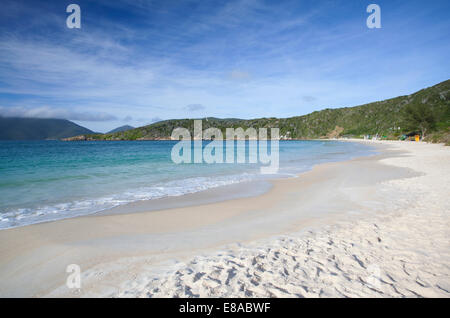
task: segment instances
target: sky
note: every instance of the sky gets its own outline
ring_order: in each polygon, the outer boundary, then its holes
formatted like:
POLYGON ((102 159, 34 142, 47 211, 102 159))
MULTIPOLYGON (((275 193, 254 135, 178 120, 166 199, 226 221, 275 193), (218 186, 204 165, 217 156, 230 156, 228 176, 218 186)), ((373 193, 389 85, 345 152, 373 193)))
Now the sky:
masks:
POLYGON ((258 0, 202 1, 166 0, 162 1, 138 0, 69 0, 42 1, 2 0, 0 14, 0 116, 10 116, 68 119, 95 131, 104 132, 122 125, 141 126, 165 119, 213 117, 230 118, 288 117, 301 115, 326 108, 347 107, 412 93, 450 78, 450 0, 419 1, 379 0, 327 0, 264 1, 258 0), (66 7, 73 2, 81 7, 81 29, 68 29, 66 7), (368 29, 366 7, 373 2, 381 7, 381 29, 368 29))

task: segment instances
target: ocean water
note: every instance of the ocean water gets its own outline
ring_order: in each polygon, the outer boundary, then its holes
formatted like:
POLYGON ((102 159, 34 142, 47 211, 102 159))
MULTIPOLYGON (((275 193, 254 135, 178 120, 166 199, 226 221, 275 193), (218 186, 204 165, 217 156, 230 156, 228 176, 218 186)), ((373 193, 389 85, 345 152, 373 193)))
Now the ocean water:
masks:
MULTIPOLYGON (((172 162, 170 153, 177 141, 109 141, 87 142, 37 141, 0 141, 0 229, 3 229, 52 220, 90 214, 135 201, 182 195, 221 186, 254 180, 278 177, 289 177, 310 169, 316 164, 327 162, 344 160, 373 153, 373 149, 363 144, 332 141, 279 141, 279 172, 275 175, 261 175, 260 164, 192 164, 176 164, 172 162)), ((248 141, 245 145, 247 151, 250 146, 248 141)))

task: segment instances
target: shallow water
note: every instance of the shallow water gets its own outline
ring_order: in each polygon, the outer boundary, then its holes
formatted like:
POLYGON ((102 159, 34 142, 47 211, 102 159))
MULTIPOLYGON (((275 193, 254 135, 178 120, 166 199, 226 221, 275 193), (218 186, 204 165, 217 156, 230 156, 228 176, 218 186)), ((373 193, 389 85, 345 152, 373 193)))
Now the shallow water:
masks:
MULTIPOLYGON (((243 163, 223 164, 174 164, 169 156, 176 141, 108 141, 86 142, 36 141, 0 141, 0 229, 64 218, 90 214, 132 202, 187 194, 213 188, 247 181, 277 177, 291 176, 310 169, 316 164, 327 162, 344 160, 373 153, 372 148, 364 144, 333 141, 281 141, 279 146, 280 164, 278 173, 274 175, 261 175, 260 164, 243 163)), ((252 146, 247 141, 245 147, 247 154, 252 146)), ((203 142, 204 146, 209 143, 203 142)))

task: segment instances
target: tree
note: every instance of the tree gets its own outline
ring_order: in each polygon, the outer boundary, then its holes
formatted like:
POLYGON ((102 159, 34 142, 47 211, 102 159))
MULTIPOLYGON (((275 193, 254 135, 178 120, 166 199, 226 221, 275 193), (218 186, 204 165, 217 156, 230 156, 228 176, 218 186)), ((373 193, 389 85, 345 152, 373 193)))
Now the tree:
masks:
POLYGON ((410 130, 420 130, 422 138, 423 139, 426 133, 434 128, 436 124, 436 117, 433 112, 430 106, 426 104, 418 103, 410 104, 404 108, 404 113, 405 127, 410 130))

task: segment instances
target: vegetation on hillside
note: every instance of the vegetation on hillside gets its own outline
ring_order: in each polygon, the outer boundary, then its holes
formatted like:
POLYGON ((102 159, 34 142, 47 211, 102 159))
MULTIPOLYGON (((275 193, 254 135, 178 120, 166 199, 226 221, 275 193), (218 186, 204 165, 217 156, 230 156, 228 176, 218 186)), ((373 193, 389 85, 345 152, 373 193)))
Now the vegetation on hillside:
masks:
POLYGON ((129 130, 136 128, 135 127, 128 125, 124 125, 122 126, 121 126, 111 130, 112 131, 107 132, 107 134, 113 134, 111 133, 121 132, 129 130))
MULTIPOLYGON (((224 134, 227 127, 238 128, 265 128, 278 127, 282 138, 291 139, 306 139, 343 136, 379 135, 388 138, 397 138, 403 134, 417 132, 429 137, 433 141, 444 141, 448 138, 450 122, 450 79, 432 87, 427 88, 410 95, 403 96, 359 106, 333 109, 326 109, 302 116, 287 118, 262 118, 249 120, 208 118, 203 120, 203 129, 211 127, 218 127, 224 134)), ((101 134, 84 136, 86 140, 148 140, 169 139, 173 130, 178 127, 188 128, 193 136, 193 119, 176 119, 163 121, 146 126, 126 131, 109 134, 101 134)))

